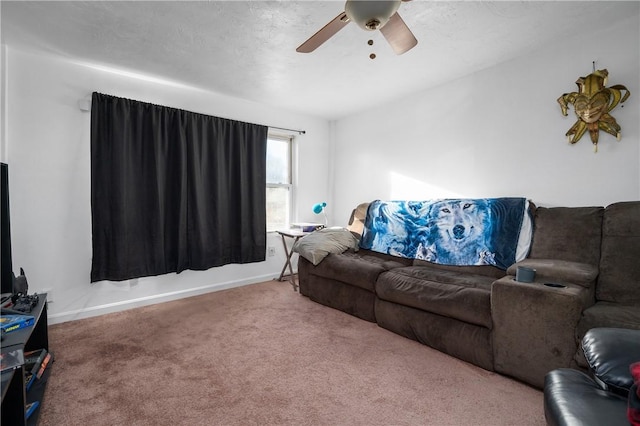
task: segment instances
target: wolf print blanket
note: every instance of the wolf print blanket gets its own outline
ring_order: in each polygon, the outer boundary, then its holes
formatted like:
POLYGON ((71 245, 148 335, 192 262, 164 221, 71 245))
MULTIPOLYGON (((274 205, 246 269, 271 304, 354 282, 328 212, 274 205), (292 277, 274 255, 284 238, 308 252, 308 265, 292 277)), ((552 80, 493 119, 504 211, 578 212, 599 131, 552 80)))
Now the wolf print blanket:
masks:
POLYGON ((447 199, 423 201, 374 201, 369 206, 360 243, 361 248, 402 257, 427 260, 436 263, 450 265, 491 265, 504 269, 527 256, 531 239, 531 220, 528 210, 528 202, 523 198, 487 198, 485 199, 447 199))

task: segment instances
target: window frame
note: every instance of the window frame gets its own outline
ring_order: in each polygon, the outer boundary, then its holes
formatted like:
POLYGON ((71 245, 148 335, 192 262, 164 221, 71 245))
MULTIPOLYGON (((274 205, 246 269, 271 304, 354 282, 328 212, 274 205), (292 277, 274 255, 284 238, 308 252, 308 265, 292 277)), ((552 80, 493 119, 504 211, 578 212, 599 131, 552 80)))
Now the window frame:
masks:
MULTIPOLYGON (((270 140, 282 141, 288 143, 288 183, 274 183, 266 182, 265 191, 271 188, 285 188, 288 190, 289 200, 289 208, 287 214, 287 219, 285 224, 285 228, 289 228, 291 225, 295 195, 294 156, 294 136, 277 133, 269 130, 267 137, 267 145, 270 140)), ((276 227, 272 228, 267 219, 266 228, 267 233, 275 233, 279 228, 276 227)))

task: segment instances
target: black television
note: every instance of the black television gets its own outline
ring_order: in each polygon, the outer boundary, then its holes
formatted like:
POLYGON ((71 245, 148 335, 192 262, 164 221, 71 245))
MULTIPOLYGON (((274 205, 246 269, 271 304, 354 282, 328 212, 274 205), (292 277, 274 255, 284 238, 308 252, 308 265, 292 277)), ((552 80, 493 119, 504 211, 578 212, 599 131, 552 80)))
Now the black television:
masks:
POLYGON ((11 243, 10 220, 9 195, 8 165, 5 163, 0 163, 1 169, 1 195, 0 199, 1 227, 1 293, 13 293, 13 277, 12 262, 11 243))

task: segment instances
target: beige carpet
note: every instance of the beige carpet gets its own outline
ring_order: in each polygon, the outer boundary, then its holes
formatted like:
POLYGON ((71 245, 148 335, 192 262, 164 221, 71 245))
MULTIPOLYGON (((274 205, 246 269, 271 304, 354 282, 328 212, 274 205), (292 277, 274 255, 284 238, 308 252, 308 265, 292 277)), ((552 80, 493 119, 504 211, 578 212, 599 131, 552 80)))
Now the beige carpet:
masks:
POLYGON ((98 317, 50 326, 50 348, 56 355, 39 420, 41 425, 420 425, 544 425, 542 393, 523 384, 468 364, 344 313, 315 303, 293 291, 289 283, 272 281, 98 317))

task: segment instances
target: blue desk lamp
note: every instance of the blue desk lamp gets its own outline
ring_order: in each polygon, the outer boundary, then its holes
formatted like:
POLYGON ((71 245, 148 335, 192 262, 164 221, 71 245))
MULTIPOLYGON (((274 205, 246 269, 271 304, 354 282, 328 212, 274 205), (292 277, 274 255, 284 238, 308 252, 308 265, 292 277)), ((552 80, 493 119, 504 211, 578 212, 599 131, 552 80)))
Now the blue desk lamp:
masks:
POLYGON ((327 225, 327 218, 325 210, 328 203, 324 202, 320 202, 322 203, 317 203, 313 205, 312 209, 315 214, 320 214, 321 212, 324 216, 325 222, 325 228, 327 225))

